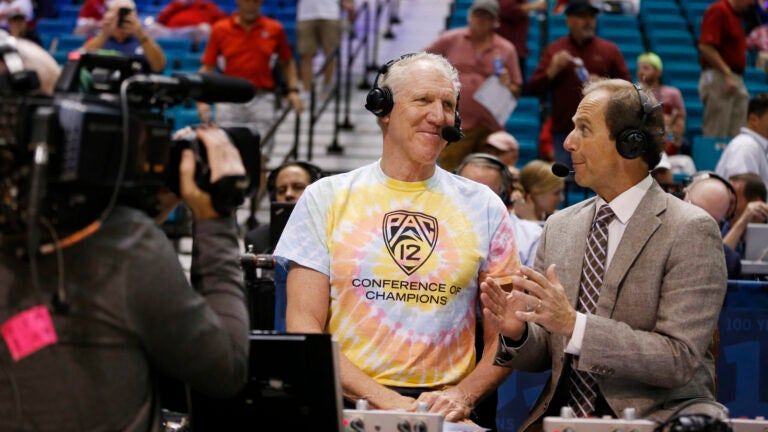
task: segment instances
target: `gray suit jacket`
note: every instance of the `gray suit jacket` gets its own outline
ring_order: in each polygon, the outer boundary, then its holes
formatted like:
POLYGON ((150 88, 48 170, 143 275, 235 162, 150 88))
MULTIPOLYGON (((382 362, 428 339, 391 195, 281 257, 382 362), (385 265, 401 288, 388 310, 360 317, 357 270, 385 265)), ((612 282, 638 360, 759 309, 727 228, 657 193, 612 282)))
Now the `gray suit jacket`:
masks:
MULTIPOLYGON (((677 406, 694 397, 714 401, 714 358, 708 352, 727 288, 727 278, 721 237, 716 222, 702 210, 666 193, 654 182, 629 221, 624 234, 605 275, 596 314, 588 316, 580 355, 573 367, 596 374, 600 390, 614 412, 620 416, 626 407, 635 407, 638 417, 665 419, 677 406)), ((537 252, 536 269, 542 274, 551 263, 557 263, 556 273, 572 305, 576 306, 586 241, 595 212, 595 197, 556 213, 547 221, 537 252)), ((538 325, 529 325, 527 338, 519 348, 509 348, 500 343, 495 364, 528 371, 552 370, 552 374, 521 430, 525 430, 546 412, 563 371, 568 338, 551 334, 538 325)))

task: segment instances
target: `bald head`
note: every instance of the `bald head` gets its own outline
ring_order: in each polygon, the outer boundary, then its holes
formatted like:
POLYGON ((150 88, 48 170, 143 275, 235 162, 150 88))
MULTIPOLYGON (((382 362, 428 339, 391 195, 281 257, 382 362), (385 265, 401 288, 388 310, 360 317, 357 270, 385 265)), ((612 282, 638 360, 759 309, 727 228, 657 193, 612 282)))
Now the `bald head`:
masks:
MULTIPOLYGON (((49 95, 53 93, 55 84, 59 77, 60 71, 59 65, 51 55, 38 45, 25 39, 15 39, 16 48, 23 63, 24 68, 36 71, 40 82, 40 92, 49 95)), ((0 74, 7 74, 8 70, 4 62, 0 61, 0 74)))
POLYGON ((696 181, 689 186, 686 197, 687 201, 707 211, 715 220, 719 222, 724 220, 727 214, 730 204, 730 193, 726 186, 719 180, 712 178, 707 178, 696 181))

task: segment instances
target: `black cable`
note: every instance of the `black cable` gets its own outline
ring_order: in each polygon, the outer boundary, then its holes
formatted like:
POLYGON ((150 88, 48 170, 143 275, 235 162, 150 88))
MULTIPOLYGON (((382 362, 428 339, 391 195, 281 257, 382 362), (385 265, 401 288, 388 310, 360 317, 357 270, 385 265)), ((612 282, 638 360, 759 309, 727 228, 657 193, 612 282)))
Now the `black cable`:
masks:
POLYGON ((722 410, 726 418, 728 417, 728 408, 717 402, 703 398, 694 398, 686 401, 676 408, 666 421, 660 423, 654 430, 654 432, 663 432, 666 430, 670 432, 723 432, 732 431, 731 427, 719 418, 710 416, 706 414, 680 414, 687 408, 693 405, 701 403, 715 406, 722 410))
POLYGON ((68 303, 66 290, 64 284, 64 267, 63 254, 62 250, 59 246, 59 237, 54 228, 48 219, 43 217, 41 220, 41 224, 47 229, 52 241, 56 258, 57 266, 58 270, 57 275, 57 288, 53 300, 54 311, 61 313, 68 313, 68 303))

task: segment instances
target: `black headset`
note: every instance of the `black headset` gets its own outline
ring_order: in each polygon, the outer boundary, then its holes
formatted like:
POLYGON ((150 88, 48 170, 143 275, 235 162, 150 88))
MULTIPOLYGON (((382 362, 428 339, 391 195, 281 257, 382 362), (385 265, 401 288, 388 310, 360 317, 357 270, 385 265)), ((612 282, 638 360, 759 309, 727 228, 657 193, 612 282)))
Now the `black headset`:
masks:
POLYGON ((645 97, 639 84, 633 84, 636 90, 639 98, 641 108, 640 113, 642 117, 639 127, 630 127, 626 128, 620 132, 616 140, 616 145, 618 153, 623 157, 627 159, 634 159, 639 157, 646 153, 649 149, 648 137, 645 131, 645 125, 648 115, 662 108, 663 104, 661 103, 654 105, 645 97))
MULTIPOLYGON (((416 53, 409 53, 401 56, 388 62, 380 67, 377 72, 372 89, 367 94, 366 99, 365 108, 379 118, 387 115, 392 111, 394 104, 393 94, 390 88, 386 87, 378 87, 379 79, 388 72, 390 67, 401 60, 414 56, 416 53)), ((458 106, 461 93, 457 94, 456 107, 454 115, 454 126, 461 134, 461 119, 459 114, 458 106)))
POLYGON ((324 176, 322 169, 312 163, 301 161, 289 161, 284 163, 270 172, 267 178, 266 187, 271 201, 276 201, 276 181, 279 174, 284 168, 291 166, 297 166, 306 171, 309 175, 310 179, 309 184, 313 183, 324 176))
POLYGON ((507 165, 497 157, 493 155, 485 153, 473 153, 466 156, 454 171, 455 174, 459 175, 463 168, 475 160, 481 160, 488 163, 492 167, 500 172, 502 180, 502 190, 498 194, 504 204, 508 206, 511 204, 510 193, 510 189, 514 180, 507 165))

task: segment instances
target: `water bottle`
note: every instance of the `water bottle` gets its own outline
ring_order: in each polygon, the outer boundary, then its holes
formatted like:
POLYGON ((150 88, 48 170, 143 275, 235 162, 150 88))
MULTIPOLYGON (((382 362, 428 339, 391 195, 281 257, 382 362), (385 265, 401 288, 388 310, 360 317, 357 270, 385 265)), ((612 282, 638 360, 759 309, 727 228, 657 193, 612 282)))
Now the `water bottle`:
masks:
POLYGON ((582 83, 587 81, 589 78, 589 74, 584 64, 582 58, 577 57, 572 60, 577 67, 576 72, 577 77, 579 78, 582 83))

